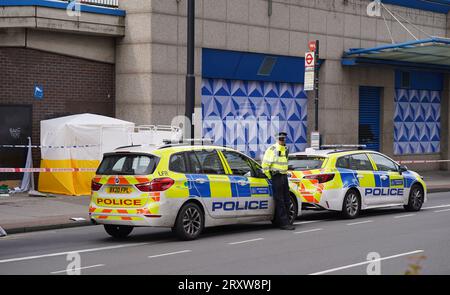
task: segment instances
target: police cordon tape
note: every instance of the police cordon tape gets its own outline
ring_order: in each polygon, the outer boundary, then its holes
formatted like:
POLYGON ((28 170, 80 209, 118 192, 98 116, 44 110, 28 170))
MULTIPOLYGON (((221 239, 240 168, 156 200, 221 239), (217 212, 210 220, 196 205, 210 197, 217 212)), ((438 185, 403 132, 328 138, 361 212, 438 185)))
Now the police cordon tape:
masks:
POLYGON ((403 161, 397 161, 397 163, 402 164, 421 164, 438 163, 445 163, 450 162, 450 160, 405 160, 403 161))
POLYGON ((30 148, 51 149, 71 149, 75 148, 75 149, 79 148, 83 148, 100 147, 100 145, 90 145, 70 146, 51 146, 31 145, 0 145, 0 148, 30 148))
MULTIPOLYGON (((0 168, 0 173, 47 173, 64 172, 68 173, 69 172, 96 172, 98 168, 0 168)), ((450 162, 450 160, 405 160, 403 161, 397 161, 397 163, 402 164, 419 164, 440 163, 446 163, 450 162)), ((301 179, 290 178, 290 180, 295 181, 300 181, 301 179)))
POLYGON ((30 173, 61 172, 96 172, 97 168, 0 168, 0 173, 30 173))

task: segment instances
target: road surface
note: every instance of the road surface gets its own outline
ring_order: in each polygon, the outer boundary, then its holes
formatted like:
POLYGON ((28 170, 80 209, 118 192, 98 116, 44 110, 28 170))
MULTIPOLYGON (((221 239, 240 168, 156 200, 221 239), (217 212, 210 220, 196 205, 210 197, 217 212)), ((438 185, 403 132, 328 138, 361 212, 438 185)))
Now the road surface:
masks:
POLYGON ((94 226, 12 235, 0 239, 0 274, 19 275, 66 275, 69 263, 67 253, 76 252, 80 255, 79 271, 85 275, 124 274, 162 275, 219 274, 229 275, 252 274, 272 275, 277 274, 304 275, 315 274, 334 275, 353 274, 362 275, 377 268, 367 260, 369 253, 379 262, 381 274, 390 275, 403 275, 416 257, 426 256, 420 263, 422 267, 421 274, 450 274, 450 192, 430 194, 428 202, 421 212, 409 213, 400 208, 373 210, 365 212, 357 220, 342 220, 337 213, 305 211, 303 216, 298 219, 295 231, 281 231, 266 223, 229 226, 207 229, 199 240, 187 242, 178 241, 168 229, 144 228, 136 229, 126 241, 118 241, 110 238, 104 231, 102 226, 94 226))

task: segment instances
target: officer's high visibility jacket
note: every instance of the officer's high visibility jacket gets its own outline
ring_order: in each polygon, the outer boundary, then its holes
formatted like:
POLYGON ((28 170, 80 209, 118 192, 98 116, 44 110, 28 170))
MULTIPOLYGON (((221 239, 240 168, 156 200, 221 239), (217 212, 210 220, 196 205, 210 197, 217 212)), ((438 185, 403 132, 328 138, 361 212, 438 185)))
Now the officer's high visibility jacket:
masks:
POLYGON ((262 163, 262 167, 265 174, 269 177, 271 176, 271 172, 279 173, 283 174, 287 174, 288 168, 287 150, 286 146, 283 146, 277 143, 267 149, 264 156, 262 163))

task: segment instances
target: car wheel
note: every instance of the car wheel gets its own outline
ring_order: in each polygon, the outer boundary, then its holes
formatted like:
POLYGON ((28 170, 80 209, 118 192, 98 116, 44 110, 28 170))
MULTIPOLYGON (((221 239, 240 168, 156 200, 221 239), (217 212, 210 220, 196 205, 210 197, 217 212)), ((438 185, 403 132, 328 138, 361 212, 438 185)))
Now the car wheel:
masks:
POLYGON ((203 230, 204 226, 204 216, 203 212, 197 204, 189 203, 182 207, 175 223, 173 230, 179 239, 184 240, 192 240, 196 239, 200 235, 203 230))
POLYGON ((424 193, 422 188, 418 185, 414 185, 411 189, 409 197, 408 204, 403 207, 407 210, 411 212, 420 211, 424 202, 424 193))
POLYGON ((288 208, 288 216, 289 224, 291 224, 292 225, 295 221, 298 215, 298 207, 296 202, 294 198, 295 198, 294 196, 290 195, 290 202, 288 208))
POLYGON ((343 204, 342 213, 343 217, 344 217, 348 219, 352 219, 357 218, 359 214, 361 209, 361 205, 360 200, 358 193, 354 190, 349 190, 345 195, 343 204))
POLYGON ((108 234, 114 238, 119 239, 123 239, 127 237, 133 230, 133 227, 131 226, 111 225, 104 225, 105 230, 108 234))
MULTIPOLYGON (((295 197, 291 195, 290 196, 290 201, 287 207, 288 220, 291 225, 294 223, 298 215, 298 207, 294 199, 295 197)), ((274 226, 278 227, 280 224, 279 220, 275 217, 277 216, 276 212, 274 212, 274 217, 271 221, 274 226)))

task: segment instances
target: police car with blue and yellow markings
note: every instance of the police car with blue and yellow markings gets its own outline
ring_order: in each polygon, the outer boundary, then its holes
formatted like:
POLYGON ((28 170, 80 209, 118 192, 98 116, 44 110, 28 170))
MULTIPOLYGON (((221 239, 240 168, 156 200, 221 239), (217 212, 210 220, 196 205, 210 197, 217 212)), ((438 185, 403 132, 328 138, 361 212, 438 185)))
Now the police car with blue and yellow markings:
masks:
MULTIPOLYGON (((114 237, 123 238, 129 235, 134 227, 148 226, 172 228, 179 238, 187 240, 197 239, 204 227, 261 221, 274 221, 274 203, 271 182, 263 172, 259 164, 245 155, 230 148, 212 146, 178 145, 170 144, 151 151, 141 146, 126 147, 105 155, 92 182, 92 193, 89 211, 91 220, 98 224, 103 224, 107 233, 114 237)), ((289 216, 292 223, 301 212, 301 199, 297 188, 294 184, 291 188, 291 202, 289 208, 289 216)))
POLYGON ((361 210, 384 207, 402 206, 409 211, 419 211, 426 200, 426 185, 421 176, 415 172, 409 170, 385 155, 375 151, 357 150, 346 150, 338 147, 329 146, 328 149, 308 149, 304 152, 290 155, 289 160, 289 174, 291 182, 295 183, 301 196, 304 208, 317 209, 323 209, 342 212, 343 216, 347 218, 356 218, 361 210))

